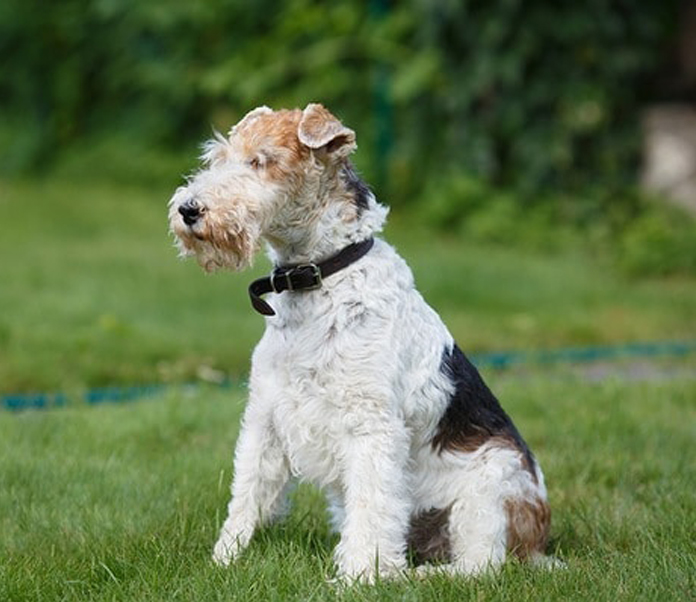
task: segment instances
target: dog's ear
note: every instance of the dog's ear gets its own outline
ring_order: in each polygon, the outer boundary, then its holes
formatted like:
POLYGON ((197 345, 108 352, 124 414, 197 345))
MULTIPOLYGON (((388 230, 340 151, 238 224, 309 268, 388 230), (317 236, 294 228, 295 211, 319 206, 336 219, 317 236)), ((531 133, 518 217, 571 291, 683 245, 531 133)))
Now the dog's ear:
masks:
POLYGON ((346 157, 355 150, 356 146, 354 131, 346 127, 334 116, 320 104, 310 103, 304 110, 298 126, 298 137, 301 143, 313 150, 323 149, 331 158, 341 158, 346 157))
POLYGON ((254 109, 250 111, 235 125, 231 128, 228 135, 231 137, 237 130, 244 126, 249 124, 255 120, 260 116, 273 113, 273 110, 266 106, 262 106, 254 109))

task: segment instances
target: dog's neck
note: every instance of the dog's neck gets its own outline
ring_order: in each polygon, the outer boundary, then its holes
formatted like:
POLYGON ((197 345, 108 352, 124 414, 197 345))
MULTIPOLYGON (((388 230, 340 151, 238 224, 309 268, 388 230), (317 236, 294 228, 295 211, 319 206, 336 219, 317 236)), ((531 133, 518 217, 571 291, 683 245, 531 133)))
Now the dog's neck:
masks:
POLYGON ((331 184, 312 188, 313 197, 310 203, 306 197, 298 203, 292 203, 279 226, 269 228, 265 235, 271 261, 278 266, 319 262, 335 254, 348 245, 360 242, 371 237, 382 230, 388 211, 386 207, 378 203, 369 188, 358 178, 348 163, 343 169, 341 177, 328 179, 331 184))

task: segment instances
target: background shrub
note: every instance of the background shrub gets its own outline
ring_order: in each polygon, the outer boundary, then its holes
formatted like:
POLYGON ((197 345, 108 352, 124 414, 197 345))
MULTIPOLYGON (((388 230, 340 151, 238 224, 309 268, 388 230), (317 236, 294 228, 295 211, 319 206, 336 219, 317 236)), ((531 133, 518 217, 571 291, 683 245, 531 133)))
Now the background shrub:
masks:
POLYGON ((693 220, 676 209, 659 208, 653 207, 631 222, 621 234, 618 250, 619 264, 631 275, 663 275, 675 273, 696 272, 696 225, 693 220))
POLYGON ((17 124, 22 143, 13 149, 15 167, 46 162, 58 149, 77 142, 90 133, 128 129, 140 140, 176 144, 206 136, 212 123, 224 129, 248 109, 261 103, 304 106, 310 100, 322 100, 360 129, 365 157, 363 169, 405 201, 413 199, 431 173, 441 173, 443 165, 466 171, 494 186, 512 187, 530 198, 547 189, 580 190, 599 181, 610 188, 633 181, 638 152, 637 116, 645 79, 655 71, 672 33, 677 2, 639 2, 635 0, 591 0, 581 3, 549 3, 542 0, 415 0, 392 4, 385 0, 326 2, 307 0, 270 1, 214 0, 187 2, 179 0, 64 0, 50 4, 36 0, 6 0, 0 9, 0 109, 17 124))

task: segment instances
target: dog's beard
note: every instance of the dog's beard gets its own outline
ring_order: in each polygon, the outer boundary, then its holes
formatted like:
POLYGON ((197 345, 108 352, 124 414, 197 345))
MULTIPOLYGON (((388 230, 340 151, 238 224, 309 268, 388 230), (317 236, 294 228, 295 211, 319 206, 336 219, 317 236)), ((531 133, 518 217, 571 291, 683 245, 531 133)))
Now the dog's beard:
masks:
POLYGON ((213 240, 203 239, 188 235, 184 236, 177 236, 177 245, 182 257, 193 256, 205 271, 210 272, 222 269, 228 269, 238 271, 250 266, 257 246, 251 242, 250 237, 243 234, 234 237, 230 236, 213 240))
POLYGON ((220 269, 241 270, 251 265, 256 251, 259 245, 260 234, 257 227, 252 224, 242 225, 235 220, 226 219, 222 216, 217 217, 208 211, 202 219, 191 227, 185 225, 174 209, 170 217, 171 231, 176 239, 176 244, 181 257, 195 257, 200 266, 208 273, 220 269))

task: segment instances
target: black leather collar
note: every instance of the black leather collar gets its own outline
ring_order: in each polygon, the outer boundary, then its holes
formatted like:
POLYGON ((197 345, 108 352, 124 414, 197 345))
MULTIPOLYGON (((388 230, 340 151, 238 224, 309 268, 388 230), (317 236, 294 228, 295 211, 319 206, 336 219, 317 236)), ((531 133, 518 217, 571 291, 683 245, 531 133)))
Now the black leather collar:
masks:
POLYGON ((374 244, 374 239, 370 238, 361 242, 349 245, 333 256, 319 263, 309 263, 276 267, 270 275, 253 281, 249 287, 249 294, 252 305, 260 313, 267 316, 275 316, 275 311, 261 296, 271 292, 280 293, 286 291, 306 291, 321 288, 323 279, 341 270, 367 254, 374 244))

